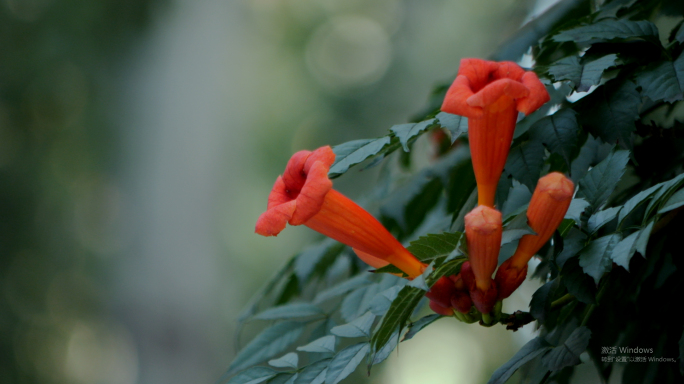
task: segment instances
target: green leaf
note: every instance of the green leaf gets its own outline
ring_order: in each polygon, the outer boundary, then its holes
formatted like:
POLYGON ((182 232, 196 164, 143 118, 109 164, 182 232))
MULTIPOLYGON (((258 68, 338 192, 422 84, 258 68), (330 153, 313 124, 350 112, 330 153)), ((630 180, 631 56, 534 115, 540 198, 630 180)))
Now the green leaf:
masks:
POLYGON ((617 55, 613 54, 609 54, 595 60, 589 61, 584 64, 580 64, 580 59, 576 56, 570 56, 560 60, 555 64, 549 68, 549 73, 558 81, 566 80, 572 82, 574 87, 579 92, 585 92, 589 90, 591 86, 599 84, 604 71, 609 68, 616 66, 618 63, 617 55))
POLYGON ((552 371, 557 371, 565 367, 576 365, 580 363, 579 355, 585 351, 591 337, 591 332, 587 327, 581 326, 573 331, 563 344, 552 349, 542 357, 542 364, 548 369, 552 371))
POLYGON ((632 144, 631 134, 636 128, 634 121, 639 118, 639 109, 641 105, 641 96, 636 89, 636 85, 630 81, 626 80, 622 82, 612 81, 598 88, 591 94, 580 101, 580 108, 579 115, 582 123, 592 129, 590 130, 607 143, 617 143, 626 148, 631 148, 632 144))
POLYGON ((622 209, 619 214, 617 222, 621 224, 624 219, 635 209, 649 198, 655 194, 662 185, 658 184, 638 193, 631 198, 623 205, 622 209))
POLYGON ((578 258, 574 257, 567 260, 564 265, 562 271, 562 281, 569 293, 576 297, 581 302, 587 304, 595 304, 596 287, 592 278, 585 274, 579 264, 578 258))
POLYGON ((502 236, 501 245, 507 244, 518 240, 525 235, 529 234, 534 235, 536 234, 528 224, 527 211, 525 210, 517 215, 510 221, 506 224, 503 230, 502 236))
POLYGON ((298 376, 296 380, 295 379, 295 384, 323 384, 325 380, 327 369, 331 359, 325 359, 316 362, 306 367, 300 371, 298 376))
POLYGON ((451 114, 444 112, 439 112, 436 116, 438 123, 449 131, 451 136, 451 142, 452 144, 458 139, 461 134, 466 134, 468 125, 467 118, 462 116, 451 114))
POLYGON ((671 211, 680 207, 684 205, 684 189, 681 189, 670 197, 660 210, 658 210, 658 214, 662 214, 671 211))
POLYGON ((590 233, 593 233, 603 226, 607 224, 615 218, 618 214, 622 207, 613 207, 602 210, 595 213, 589 218, 588 223, 588 229, 590 233))
POLYGON ((369 279, 369 274, 364 273, 356 276, 348 280, 346 280, 332 287, 322 291, 318 293, 315 297, 313 301, 314 304, 319 304, 324 302, 332 298, 340 296, 348 292, 357 288, 371 284, 371 282, 369 279))
POLYGON ((322 260, 340 253, 345 247, 332 239, 327 239, 319 243, 308 247, 297 256, 294 262, 294 271, 298 279, 303 283, 307 282, 312 273, 322 260))
POLYGON ((379 316, 384 315, 390 307, 392 302, 396 297, 401 289, 402 289, 404 284, 396 286, 387 289, 377 294, 371 301, 368 306, 372 313, 379 316))
POLYGON ((616 234, 612 234, 597 239, 588 244, 582 251, 579 257, 580 266, 582 267, 585 273, 592 277, 597 285, 604 273, 611 269, 612 263, 611 255, 614 248, 620 240, 620 235, 616 234))
POLYGON ((523 346, 510 360, 495 371, 488 382, 488 384, 505 384, 511 376, 522 366, 533 359, 546 352, 551 348, 545 340, 539 337, 533 339, 523 346))
POLYGON ((557 42, 570 42, 581 43, 596 39, 607 40, 638 38, 647 39, 656 41, 658 38, 658 28, 652 23, 644 20, 634 21, 623 19, 605 19, 595 23, 563 31, 555 35, 552 39, 557 42))
POLYGON ((527 186, 520 183, 516 180, 512 180, 512 186, 509 191, 508 196, 506 200, 502 206, 501 212, 504 218, 515 212, 528 204, 531 198, 532 194, 527 186))
POLYGON ((264 320, 288 319, 301 318, 324 314, 324 312, 318 307, 312 304, 306 303, 293 303, 271 308, 264 311, 256 315, 253 319, 264 320))
POLYGON ((272 292, 278 284, 283 278, 283 276, 289 275, 289 272, 297 258, 293 257, 269 279, 267 284, 250 300, 250 304, 243 310, 239 313, 238 320, 241 325, 245 321, 253 316, 256 312, 262 299, 272 292))
POLYGON ((415 322, 408 325, 408 330, 404 336, 401 342, 412 339, 417 333, 437 320, 443 317, 443 316, 436 314, 432 314, 424 317, 415 322))
POLYGON ((383 347, 383 348, 378 351, 374 354, 373 359, 369 365, 368 369, 368 373, 370 374, 370 370, 373 365, 378 364, 382 362, 388 358, 391 353, 396 347, 398 345, 399 331, 397 330, 391 335, 390 339, 383 347))
POLYGON ((290 352, 277 359, 272 360, 268 361, 268 364, 276 368, 288 368, 297 369, 299 360, 296 352, 290 352))
POLYGON ((640 234, 636 242, 636 251, 640 253, 644 258, 646 255, 646 250, 649 238, 654 225, 655 221, 651 221, 645 228, 640 231, 640 234))
MULTIPOLYGON (((240 373, 229 380, 226 384, 256 384, 264 382, 276 376, 278 372, 272 369, 265 367, 253 367, 240 373)), ((223 383, 223 378, 218 381, 223 383)))
POLYGON ((527 141, 518 146, 511 149, 504 170, 504 172, 525 185, 532 191, 534 189, 539 178, 545 155, 544 147, 540 142, 534 141, 527 141))
POLYGON ((350 322, 364 314, 367 310, 372 299, 380 292, 381 288, 379 284, 374 284, 359 288, 353 291, 345 297, 340 308, 340 314, 345 321, 350 322))
POLYGON ((402 124, 393 126, 390 130, 395 136, 399 138, 401 144, 405 152, 409 152, 409 148, 408 146, 409 142, 417 136, 421 134, 431 127, 436 124, 436 119, 433 118, 417 123, 402 124))
POLYGON ((650 66, 645 70, 637 75, 636 79, 637 83, 642 89, 642 93, 654 101, 664 100, 671 103, 678 100, 682 100, 684 91, 684 54, 680 54, 678 58, 674 61, 665 61, 658 64, 654 64, 650 66))
POLYGON ((572 200, 564 218, 572 220, 579 224, 581 221, 581 216, 584 211, 590 204, 585 200, 581 198, 576 198, 572 200))
POLYGON ((331 335, 327 335, 313 341, 308 344, 296 348, 297 351, 300 351, 314 353, 334 353, 336 344, 336 340, 335 336, 331 335))
POLYGON ((611 254, 611 259, 618 265, 622 266, 625 270, 629 271, 629 263, 633 255, 636 250, 636 241, 641 232, 642 231, 637 231, 622 240, 616 245, 611 254))
POLYGON ((231 364, 226 374, 229 375, 235 372, 267 360, 281 353, 300 337, 306 324, 301 322, 286 321, 276 324, 264 330, 258 335, 246 346, 240 351, 231 364))
POLYGON ((554 114, 541 119, 532 126, 530 132, 533 140, 541 142, 551 153, 557 153, 563 156, 563 157, 569 165, 571 158, 577 149, 578 143, 578 134, 580 131, 576 116, 576 112, 571 109, 568 108, 560 110, 554 114))
POLYGON ((366 342, 348 346, 338 353, 330 362, 328 366, 325 380, 326 384, 337 384, 354 371, 364 358, 370 349, 370 344, 366 342))
POLYGON ((453 251, 454 251, 463 237, 463 233, 459 232, 446 232, 439 234, 429 234, 411 242, 407 249, 411 253, 422 262, 427 263, 437 258, 449 255, 453 251))
POLYGON ((684 23, 681 23, 674 37, 674 39, 681 43, 684 43, 684 23))
POLYGON ((646 209, 645 218, 649 217, 659 204, 661 204, 663 200, 667 199, 684 181, 684 172, 670 180, 658 185, 663 185, 655 193, 651 201, 646 209))
POLYGON ((556 290, 559 285, 559 279, 554 279, 546 283, 533 294, 530 304, 530 314, 536 319, 542 323, 546 320, 547 314, 550 309, 551 300, 549 300, 552 293, 556 290))
POLYGON ((576 185, 587 173, 590 168, 606 158, 612 151, 613 145, 604 142, 588 134, 587 140, 581 148, 579 154, 571 164, 571 178, 576 185))
POLYGON ((286 372, 288 373, 280 373, 273 378, 268 381, 267 384, 294 384, 298 376, 298 373, 292 373, 286 372))
POLYGON ((566 236, 563 240, 563 249, 556 258, 556 264, 562 269, 567 260, 572 257, 578 254, 584 247, 586 239, 586 235, 581 231, 575 228, 571 228, 566 236))
POLYGON ((589 202, 590 206, 589 213, 593 214, 606 202, 612 193, 623 174, 627 163, 629 159, 629 152, 625 150, 620 150, 610 154, 610 155, 596 166, 590 170, 580 182, 579 193, 589 202))
POLYGON ((380 138, 355 140, 335 146, 333 150, 336 156, 335 162, 331 167, 328 173, 329 178, 335 178, 347 172, 349 168, 366 160, 380 153, 386 146, 390 144, 391 139, 388 135, 380 138))
POLYGON ((405 233, 412 233, 423 221, 428 213, 438 202, 442 195, 443 189, 442 180, 438 177, 424 173, 420 173, 398 188, 385 201, 381 207, 381 213, 383 217, 389 218, 395 221, 405 233))
POLYGON ((336 336, 348 338, 365 337, 370 337, 370 331, 376 316, 372 312, 368 311, 367 313, 360 317, 349 323, 332 328, 330 332, 336 336))

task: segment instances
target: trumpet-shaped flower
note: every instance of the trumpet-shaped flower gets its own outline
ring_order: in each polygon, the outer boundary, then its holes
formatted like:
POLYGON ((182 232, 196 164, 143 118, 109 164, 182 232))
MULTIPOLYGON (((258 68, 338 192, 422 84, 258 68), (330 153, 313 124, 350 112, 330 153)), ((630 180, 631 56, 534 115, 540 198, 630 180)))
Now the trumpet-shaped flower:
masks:
POLYGON ((574 191, 574 183, 562 174, 557 172, 553 172, 539 179, 528 208, 527 215, 529 226, 535 231, 536 235, 526 235, 521 238, 514 255, 501 265, 495 278, 499 291, 499 300, 507 297, 524 281, 527 271, 527 263, 550 238, 562 221, 570 205, 574 191))
POLYGON ((256 224, 255 233, 265 236, 275 236, 285 228, 286 224, 297 225, 303 224, 320 233, 352 247, 360 258, 376 268, 391 264, 402 270, 411 278, 417 277, 423 272, 425 265, 417 259, 396 240, 371 214, 343 195, 332 188, 332 183, 326 175, 336 156, 330 147, 326 146, 313 151, 301 151, 294 154, 288 163, 283 175, 278 177, 268 199, 267 211, 260 216, 256 224))
POLYGON ((480 205, 465 216, 465 230, 469 256, 469 265, 464 264, 461 271, 463 279, 471 293, 471 297, 476 307, 483 313, 489 313, 496 297, 496 288, 492 280, 492 275, 497 266, 502 236, 502 216, 500 212, 487 206, 480 205))
POLYGON ((509 152, 518 112, 529 114, 551 99, 547 91, 534 72, 527 72, 513 62, 495 62, 478 59, 462 59, 457 77, 447 92, 441 110, 445 112, 468 117, 468 130, 473 166, 478 188, 478 204, 493 207, 497 186, 509 152))

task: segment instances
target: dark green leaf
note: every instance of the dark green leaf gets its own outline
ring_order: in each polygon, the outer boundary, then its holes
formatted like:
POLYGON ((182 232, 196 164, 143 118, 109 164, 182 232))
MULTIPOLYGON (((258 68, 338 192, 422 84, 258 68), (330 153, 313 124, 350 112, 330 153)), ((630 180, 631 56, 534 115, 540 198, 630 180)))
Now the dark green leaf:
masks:
POLYGON ((501 243, 502 245, 510 243, 519 240, 523 236, 529 234, 536 234, 528 224, 527 215, 527 211, 523 211, 510 221, 505 226, 503 230, 501 243))
POLYGON ((545 155, 544 147, 540 142, 532 141, 527 141, 520 145, 511 149, 505 167, 504 172, 525 185, 531 190, 534 189, 539 178, 545 155))
POLYGON ((315 304, 319 304, 325 301, 338 296, 342 295, 350 291, 359 287, 368 285, 372 282, 369 279, 369 274, 365 273, 364 274, 358 275, 348 280, 346 280, 337 285, 322 291, 317 294, 313 301, 315 304))
POLYGON ((645 228, 640 231, 640 234, 636 242, 636 251, 640 253, 644 258, 646 255, 646 250, 649 238, 654 225, 655 221, 651 221, 645 228))
POLYGON ((424 173, 420 173, 398 188, 387 198, 381 208, 381 216, 394 220, 405 233, 412 233, 423 221, 429 210, 433 208, 437 203, 442 195, 443 185, 440 178, 424 173))
POLYGON ((593 214, 606 202, 612 193, 623 174, 627 163, 629 159, 629 152, 624 150, 619 150, 611 154, 596 166, 590 170, 580 182, 579 192, 590 204, 589 212, 593 214))
POLYGON ((325 380, 326 384, 337 384, 354 371, 367 354, 370 349, 370 344, 366 342, 348 346, 341 351, 330 361, 328 366, 325 380))
POLYGON ((401 144, 405 152, 409 152, 409 148, 408 146, 409 142, 417 136, 421 134, 436 123, 436 119, 429 119, 424 121, 417 123, 402 124, 393 126, 390 130, 395 136, 399 138, 401 144))
POLYGON ((390 339, 383 347, 383 348, 378 351, 373 355, 373 359, 371 363, 368 368, 368 372, 370 375, 370 369, 373 365, 378 364, 382 362, 388 358, 391 353, 396 347, 398 344, 399 332, 398 330, 391 335, 390 339))
POLYGON ((618 82, 612 81, 598 88, 591 94, 580 101, 581 109, 579 116, 583 124, 591 128, 591 131, 607 143, 617 143, 626 148, 631 148, 632 144, 631 134, 636 129, 634 121, 639 117, 639 109, 641 105, 641 98, 635 84, 630 81, 618 82))
POLYGON ((277 359, 272 360, 268 361, 268 364, 274 367, 279 368, 288 368, 297 369, 299 360, 298 355, 294 352, 290 352, 277 359))
POLYGON ((594 20, 598 20, 606 18, 616 18, 619 11, 625 8, 631 7, 637 0, 614 0, 606 4, 605 2, 602 6, 600 10, 594 20))
POLYGON ((326 376, 328 364, 330 363, 331 359, 325 359, 316 362, 306 367, 300 371, 298 376, 296 380, 295 379, 295 384, 323 384, 326 376))
POLYGON ((327 239, 315 245, 308 247, 297 256, 294 263, 294 270, 297 277, 302 283, 307 282, 311 274, 322 259, 326 259, 326 256, 339 254, 344 248, 341 244, 331 239, 327 239))
POLYGON ((658 214, 662 214, 671 211, 680 207, 684 205, 684 189, 681 189, 670 197, 660 210, 658 210, 658 214))
POLYGON ((380 153, 386 146, 390 144, 391 139, 388 135, 377 139, 366 139, 356 140, 341 144, 333 147, 336 157, 335 162, 331 167, 328 173, 329 178, 333 178, 341 175, 348 171, 349 168, 366 160, 380 153))
POLYGON ((552 153, 558 153, 570 164, 571 157, 577 151, 579 127, 575 113, 572 109, 567 108, 560 110, 554 114, 541 119, 531 127, 530 132, 533 140, 541 142, 552 153))
POLYGON ((674 39, 681 43, 684 43, 684 23, 681 23, 674 37, 674 39))
POLYGON ((591 86, 599 84, 604 71, 609 68, 616 66, 618 64, 617 55, 610 54, 584 64, 580 64, 578 56, 570 56, 559 61, 549 68, 549 73, 554 77, 556 81, 566 80, 572 82, 578 92, 586 92, 591 86))
POLYGON ((646 209, 646 213, 644 217, 649 217, 656 208, 659 205, 673 193, 684 181, 684 173, 683 173, 666 182, 659 184, 663 186, 656 191, 651 201, 646 209))
POLYGON ((612 263, 611 255, 614 248, 620 240, 620 236, 617 234, 613 234, 596 239, 587 245, 580 254, 579 258, 579 262, 585 273, 592 277, 597 285, 604 273, 610 270, 612 263))
POLYGON ((293 303, 271 308, 264 311, 255 316, 254 319, 263 320, 289 319, 300 318, 318 315, 322 315, 324 312, 318 307, 312 304, 306 303, 293 303))
POLYGON ((585 274, 579 264, 578 258, 574 257, 567 260, 563 266, 562 275, 562 281, 569 293, 576 297, 580 301, 586 304, 595 304, 596 287, 592 278, 585 274))
POLYGON ((334 353, 335 349, 336 341, 335 336, 331 335, 327 335, 317 339, 306 345, 295 348, 299 351, 314 353, 334 353))
POLYGON ((577 198, 572 200, 564 218, 573 220, 575 223, 580 224, 581 220, 581 216, 584 211, 590 204, 585 200, 581 198, 577 198))
POLYGON ((567 260, 572 257, 578 254, 584 247, 586 239, 586 235, 581 231, 575 228, 571 228, 566 236, 563 240, 563 249, 556 258, 556 263, 561 269, 567 260))
POLYGON ((445 232, 440 234, 428 234, 425 236, 421 236, 418 240, 412 241, 407 248, 413 255, 424 263, 428 263, 437 258, 449 255, 458 245, 464 234, 460 232, 445 232))
POLYGON ((515 212, 523 207, 528 204, 531 198, 532 194, 529 189, 529 188, 515 180, 512 180, 512 186, 508 194, 506 201, 502 206, 501 212, 504 218, 515 212))
POLYGON ((637 75, 636 79, 637 83, 642 89, 642 93, 654 101, 664 100, 670 103, 682 99, 684 90, 684 54, 680 54, 678 58, 674 61, 665 61, 658 64, 651 65, 645 70, 637 75))
POLYGON ((552 371, 557 371, 565 367, 576 365, 580 363, 579 355, 585 351, 591 337, 591 331, 586 327, 582 326, 574 330, 561 346, 555 347, 542 357, 542 362, 545 367, 552 371))
POLYGON ((343 325, 337 326, 331 329, 331 333, 338 336, 347 338, 364 337, 370 337, 370 330, 376 317, 373 313, 369 311, 369 312, 349 323, 343 325))
POLYGON ((592 233, 597 231, 597 230, 611 221, 617 216, 622 207, 612 207, 596 212, 589 218, 588 223, 588 230, 592 233))
POLYGON ((571 178, 576 185, 587 173, 589 169, 607 157, 612 152, 613 145, 603 142, 599 139, 588 134, 587 140, 581 148, 578 157, 571 163, 571 178))
POLYGON ((605 40, 636 38, 642 38, 658 40, 658 31, 656 26, 651 22, 642 20, 634 21, 623 19, 605 19, 596 23, 583 26, 564 31, 552 37, 552 40, 559 42, 572 42, 581 43, 596 39, 605 40))
POLYGON ((629 271, 629 263, 633 255, 636 250, 636 241, 641 231, 636 231, 622 240, 616 245, 611 254, 611 259, 618 265, 622 266, 625 270, 629 271))
POLYGON ((445 112, 441 112, 436 115, 439 124, 450 132, 452 145, 456 141, 461 134, 466 134, 468 125, 467 122, 467 118, 462 116, 450 114, 445 112))
MULTIPOLYGON (((272 369, 265 367, 253 367, 249 369, 240 373, 229 380, 225 384, 256 384, 264 382, 276 376, 278 372, 272 369)), ((223 378, 218 382, 223 382, 223 378)))
POLYGON ((281 353, 299 338, 305 326, 305 323, 289 321, 276 324, 264 330, 258 335, 246 346, 241 350, 231 364, 226 374, 229 375, 232 373, 262 362, 267 360, 281 353))
POLYGON ((619 214, 618 219, 618 223, 622 223, 622 222, 632 211, 649 198, 663 185, 659 184, 651 187, 645 190, 638 193, 631 198, 624 204, 622 209, 619 214))
POLYGON ((260 301, 268 294, 272 293, 275 288, 282 280, 284 276, 289 275, 289 272, 295 262, 296 257, 292 257, 282 268, 278 270, 268 282, 259 292, 254 298, 250 300, 250 304, 238 315, 238 320, 241 324, 246 320, 254 315, 258 309, 260 301))
POLYGON ((405 284, 401 284, 387 289, 377 294, 369 303, 368 307, 372 313, 379 316, 384 315, 390 307, 392 302, 396 297, 405 284))
POLYGON ((340 308, 340 314, 345 321, 350 322, 362 315, 366 312, 372 299, 380 292, 381 288, 379 284, 374 284, 356 289, 345 297, 340 308))
POLYGON ((298 376, 298 373, 291 373, 287 372, 289 373, 280 373, 273 378, 268 381, 267 384, 294 384, 298 376))
POLYGON ((417 333, 437 320, 443 317, 443 316, 436 314, 432 314, 424 317, 413 323, 409 324, 408 329, 402 340, 403 341, 409 340, 414 337, 417 333))
POLYGON ((555 279, 546 283, 533 294, 530 304, 530 314, 536 319, 542 323, 545 322, 551 304, 550 295, 556 290, 559 285, 559 279, 555 279))
POLYGON ((546 352, 551 348, 545 340, 539 337, 533 339, 523 346, 510 360, 495 371, 488 382, 488 384, 505 384, 511 376, 522 366, 538 356, 546 352))

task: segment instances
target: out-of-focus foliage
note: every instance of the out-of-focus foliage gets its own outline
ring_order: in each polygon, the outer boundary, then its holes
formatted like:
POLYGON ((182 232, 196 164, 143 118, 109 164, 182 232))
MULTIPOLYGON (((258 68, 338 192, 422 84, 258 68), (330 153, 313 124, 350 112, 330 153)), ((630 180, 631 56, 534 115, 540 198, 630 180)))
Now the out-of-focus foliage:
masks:
MULTIPOLYGON (((541 262, 532 275, 545 283, 530 299, 530 310, 502 317, 500 323, 514 329, 534 321, 541 331, 490 378, 491 383, 505 383, 517 370, 524 382, 570 382, 576 365, 583 360, 593 362, 601 382, 620 376, 623 383, 681 382, 684 366, 681 362, 684 322, 674 311, 683 292, 680 234, 684 226, 682 185, 684 181, 684 3, 674 0, 616 0, 604 2, 564 1, 531 23, 544 28, 524 28, 510 42, 517 50, 506 48, 499 58, 518 59, 530 45, 535 71, 547 86, 552 99, 543 108, 519 121, 506 167, 498 187, 497 204, 504 213, 504 243, 500 260, 504 261, 526 228, 519 223, 538 178, 554 170, 568 174, 578 187, 574 201, 553 240, 538 254, 541 262), (649 352, 622 352, 622 348, 640 348, 649 352)), ((371 195, 381 220, 418 257, 432 263, 426 273, 410 283, 392 274, 399 271, 388 266, 371 275, 351 251, 327 239, 295 255, 244 311, 240 322, 268 320, 263 331, 253 338, 231 363, 223 379, 227 383, 339 383, 362 364, 368 369, 386 359, 399 342, 410 338, 440 317, 432 315, 419 318, 425 292, 440 276, 457 274, 467 252, 462 245, 463 216, 475 206, 474 181, 467 142, 466 119, 438 111, 447 86, 437 87, 427 109, 411 123, 392 126, 385 136, 348 142, 334 147, 337 159, 328 176, 353 177, 348 170, 381 166, 380 176, 371 195), (411 165, 425 155, 413 150, 417 139, 428 134, 442 152, 428 165, 417 170, 411 165)))
POLYGON ((67 364, 72 354, 80 352, 68 348, 70 343, 78 342, 79 335, 106 335, 102 345, 121 345, 117 327, 108 327, 104 295, 96 281, 102 278, 107 256, 117 250, 117 241, 110 235, 118 212, 117 186, 112 182, 117 146, 106 107, 109 85, 104 74, 111 73, 116 61, 149 21, 152 7, 158 2, 150 0, 96 1, 79 0, 43 1, 0 1, 0 284, 0 383, 39 383, 87 382, 113 374, 119 379, 128 380, 135 378, 126 372, 94 372, 108 365, 88 367, 67 364))

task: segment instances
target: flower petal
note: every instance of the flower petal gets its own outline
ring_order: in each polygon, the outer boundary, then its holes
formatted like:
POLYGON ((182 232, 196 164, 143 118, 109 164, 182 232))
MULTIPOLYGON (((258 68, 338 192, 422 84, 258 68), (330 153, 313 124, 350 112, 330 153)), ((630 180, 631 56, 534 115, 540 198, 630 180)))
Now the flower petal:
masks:
POLYGON ((545 103, 549 101, 550 97, 543 83, 538 78, 534 72, 526 72, 522 77, 522 84, 526 86, 529 90, 529 96, 517 100, 517 104, 516 106, 517 110, 527 115, 535 111, 545 103))
POLYGON ((493 104, 503 96, 507 96, 514 100, 528 96, 529 90, 521 83, 508 78, 504 78, 492 82, 488 84, 478 92, 471 96, 466 100, 467 104, 473 107, 484 107, 493 104))
POLYGON ((292 200, 292 197, 287 193, 287 189, 283 180, 281 176, 278 176, 270 193, 268 198, 268 202, 267 209, 270 209, 278 205, 280 205, 292 200))
POLYGON ((390 263, 386 261, 371 255, 371 254, 361 251, 353 247, 352 249, 360 259, 370 266, 377 269, 387 266, 390 263))
POLYGON ((330 166, 334 163, 335 159, 335 154, 330 146, 325 146, 315 150, 311 154, 307 159, 304 165, 304 173, 309 174, 311 168, 315 162, 319 161, 327 168, 326 172, 328 171, 330 166))
POLYGON ((303 224, 312 217, 318 213, 323 205, 326 194, 332 189, 332 182, 327 175, 329 167, 321 161, 316 161, 311 167, 306 177, 306 180, 299 194, 296 199, 297 203, 297 207, 290 221, 290 225, 299 225, 303 224))
POLYGON ((276 236, 283 230, 295 211, 296 205, 296 200, 291 200, 291 201, 272 207, 262 214, 257 221, 255 228, 255 233, 264 236, 276 236))
POLYGON ((466 77, 469 81, 469 85, 473 92, 477 92, 490 82, 491 82, 491 75, 499 69, 500 64, 496 62, 473 58, 461 59, 458 75, 466 77))
POLYGON ((474 107, 467 104, 466 100, 473 95, 469 79, 463 75, 459 75, 448 90, 441 108, 443 112, 469 117, 481 117, 483 113, 482 108, 474 107))
POLYGON ((304 171, 304 166, 307 159, 311 154, 311 151, 302 150, 296 153, 289 160, 283 175, 283 180, 287 190, 298 192, 300 191, 304 184, 306 179, 306 174, 304 171))
POLYGON ((494 74, 495 79, 500 79, 507 78, 515 81, 520 82, 525 72, 519 65, 513 62, 508 61, 504 62, 500 62, 498 67, 494 74))

